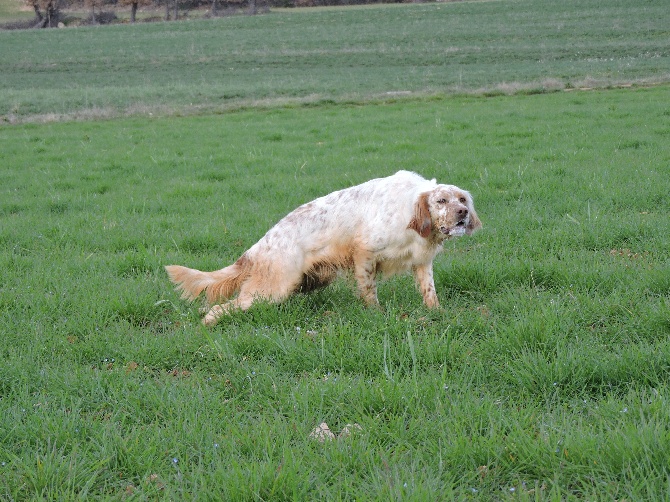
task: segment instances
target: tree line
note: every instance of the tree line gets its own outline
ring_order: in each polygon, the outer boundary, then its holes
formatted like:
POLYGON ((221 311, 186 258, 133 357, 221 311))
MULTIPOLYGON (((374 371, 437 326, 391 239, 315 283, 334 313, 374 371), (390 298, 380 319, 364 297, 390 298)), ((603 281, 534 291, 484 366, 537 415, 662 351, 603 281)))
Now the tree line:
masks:
POLYGON ((71 9, 88 9, 90 13, 87 19, 88 24, 104 24, 118 20, 112 10, 117 6, 130 6, 130 22, 136 22, 138 9, 142 7, 152 7, 163 11, 161 19, 166 20, 175 20, 185 17, 190 10, 207 8, 207 16, 226 15, 235 12, 243 12, 249 14, 255 14, 265 11, 271 7, 302 7, 344 5, 355 5, 375 3, 402 3, 406 1, 413 2, 418 0, 23 0, 35 11, 35 19, 29 26, 36 28, 56 27, 66 19, 64 12, 71 9))

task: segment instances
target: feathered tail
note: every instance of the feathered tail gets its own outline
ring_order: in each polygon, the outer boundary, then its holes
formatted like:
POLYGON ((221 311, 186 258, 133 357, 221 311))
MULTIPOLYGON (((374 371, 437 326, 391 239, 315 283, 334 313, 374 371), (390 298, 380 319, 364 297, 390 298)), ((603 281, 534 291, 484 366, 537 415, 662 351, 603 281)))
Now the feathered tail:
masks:
POLYGON ((207 299, 210 304, 232 297, 238 290, 248 274, 247 260, 243 257, 233 264, 223 269, 212 272, 205 272, 177 265, 171 265, 164 267, 171 281, 177 285, 176 289, 180 291, 182 299, 193 301, 204 291, 207 299))

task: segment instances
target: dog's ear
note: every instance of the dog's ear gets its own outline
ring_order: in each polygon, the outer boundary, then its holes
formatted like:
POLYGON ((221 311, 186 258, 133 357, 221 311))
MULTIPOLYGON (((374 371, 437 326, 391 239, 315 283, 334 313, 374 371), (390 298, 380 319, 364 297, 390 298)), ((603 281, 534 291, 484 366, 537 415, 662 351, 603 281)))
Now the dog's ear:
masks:
POLYGON ((426 238, 431 234, 432 224, 428 200, 428 193, 423 193, 418 198, 414 208, 414 215, 407 228, 414 230, 423 237, 426 238))
POLYGON ((475 211, 474 210, 470 212, 470 217, 469 222, 467 226, 466 232, 468 235, 482 228, 482 224, 475 211))
POLYGON ((478 230, 482 228, 482 224, 475 211, 472 201, 472 197, 468 194, 470 200, 469 209, 470 216, 469 218, 469 222, 466 228, 466 233, 469 235, 478 230))

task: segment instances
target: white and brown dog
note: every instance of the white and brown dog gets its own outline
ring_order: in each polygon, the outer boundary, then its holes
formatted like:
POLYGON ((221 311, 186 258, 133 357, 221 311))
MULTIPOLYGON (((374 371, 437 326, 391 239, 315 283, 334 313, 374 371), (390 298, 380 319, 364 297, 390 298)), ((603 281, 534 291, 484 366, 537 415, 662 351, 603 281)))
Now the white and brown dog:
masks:
POLYGON ((295 292, 304 292, 325 286, 334 280, 340 270, 353 270, 360 296, 369 305, 377 305, 376 275, 380 272, 384 277, 411 270, 427 307, 439 307, 434 283, 432 264, 445 239, 471 233, 482 227, 474 208, 471 194, 453 185, 439 184, 408 171, 400 171, 392 176, 371 180, 357 186, 337 191, 300 206, 283 218, 233 264, 218 271, 204 272, 176 265, 165 267, 170 278, 182 292, 182 298, 194 301, 204 290, 210 308, 203 320, 205 325, 214 325, 220 317, 236 309, 247 310, 256 299, 279 302, 295 292))

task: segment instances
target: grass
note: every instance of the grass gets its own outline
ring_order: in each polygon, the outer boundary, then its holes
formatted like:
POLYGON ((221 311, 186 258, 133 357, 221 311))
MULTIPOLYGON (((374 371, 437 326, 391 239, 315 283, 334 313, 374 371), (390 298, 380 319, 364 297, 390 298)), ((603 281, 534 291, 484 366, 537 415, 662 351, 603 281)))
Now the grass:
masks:
POLYGON ((529 0, 508 2, 463 2, 348 9, 280 10, 261 16, 244 16, 203 21, 91 27, 62 30, 0 31, 0 67, 4 69, 0 85, 0 118, 12 122, 129 115, 202 113, 264 103, 272 105, 283 102, 354 102, 409 93, 425 95, 459 92, 541 92, 569 87, 600 86, 668 81, 670 6, 667 0, 638 2, 616 0, 548 2, 529 0))
POLYGON ((0 130, 1 197, 0 380, 0 485, 4 499, 328 499, 662 499, 667 490, 670 345, 669 216, 667 170, 670 159, 668 87, 520 96, 434 98, 351 106, 329 105, 242 111, 221 115, 6 126, 0 130), (436 263, 436 284, 445 310, 426 311, 408 276, 380 284, 381 311, 362 308, 346 279, 317 294, 295 297, 281 306, 259 305, 206 331, 200 324, 196 306, 184 305, 169 285, 161 266, 175 262, 210 270, 231 262, 285 213, 312 197, 405 167, 471 189, 486 228, 479 234, 450 243, 436 263), (349 438, 322 444, 307 437, 324 420, 337 433, 351 422, 363 429, 349 438))
POLYGON ((23 6, 24 4, 18 0, 0 0, 0 22, 14 21, 19 20, 29 19, 34 16, 34 12, 32 8, 27 8, 23 6))
POLYGON ((557 90, 597 82, 665 80, 667 53, 664 3, 558 3, 505 1, 283 12, 260 17, 149 25, 0 33, 0 88, 0 103, 9 103, 0 133, 0 497, 5 500, 433 500, 662 500, 667 496, 670 459, 670 294, 668 169, 670 165, 669 85, 591 91, 543 92, 551 77, 557 90), (485 226, 481 233, 449 243, 435 263, 435 280, 443 311, 425 310, 409 276, 380 283, 381 309, 364 309, 347 278, 316 294, 295 296, 281 306, 260 304, 207 330, 199 322, 198 306, 180 302, 161 267, 172 262, 209 270, 231 263, 285 213, 316 196, 406 168, 470 190, 485 226), (323 421, 337 434, 352 423, 362 426, 354 435, 321 444, 308 436, 323 421), (456 66, 431 59, 430 37, 455 46, 456 66), (240 95, 214 100, 212 88, 226 92, 239 85, 240 95), (230 60, 239 62, 225 79, 214 77, 230 60), (69 120, 130 113, 112 120, 69 120), (411 95, 385 95, 387 90, 412 90, 411 95), (465 80, 451 80, 460 66, 465 80))

